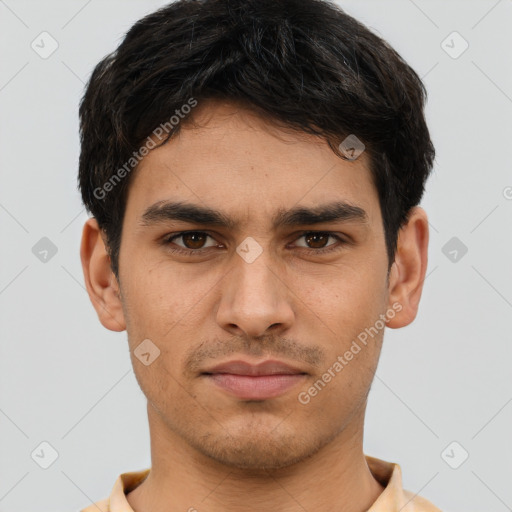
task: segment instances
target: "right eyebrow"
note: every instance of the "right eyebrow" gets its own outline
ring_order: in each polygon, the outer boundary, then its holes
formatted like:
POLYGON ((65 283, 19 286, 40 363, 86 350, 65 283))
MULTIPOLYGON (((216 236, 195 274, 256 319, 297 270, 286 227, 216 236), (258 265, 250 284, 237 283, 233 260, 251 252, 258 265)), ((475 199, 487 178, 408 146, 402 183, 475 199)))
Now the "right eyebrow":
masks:
POLYGON ((176 220, 198 224, 210 225, 232 229, 235 227, 235 222, 230 218, 220 212, 207 207, 181 202, 176 202, 163 200, 156 203, 147 208, 141 217, 140 224, 144 226, 148 226, 172 220, 176 220))

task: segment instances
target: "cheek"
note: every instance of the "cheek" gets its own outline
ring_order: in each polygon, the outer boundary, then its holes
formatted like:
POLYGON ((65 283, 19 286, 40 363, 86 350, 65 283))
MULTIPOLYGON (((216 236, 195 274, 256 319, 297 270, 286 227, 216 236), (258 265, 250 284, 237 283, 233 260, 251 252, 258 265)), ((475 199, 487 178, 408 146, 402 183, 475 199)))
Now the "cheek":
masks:
POLYGON ((127 330, 133 368, 139 385, 150 401, 160 410, 170 407, 178 410, 182 403, 187 403, 187 395, 183 390, 189 386, 183 379, 181 370, 185 354, 192 345, 198 343, 198 332, 207 320, 213 306, 208 300, 208 293, 218 280, 205 275, 202 279, 193 278, 190 272, 178 272, 167 261, 151 266, 138 266, 133 262, 133 272, 126 281, 124 293, 124 303, 127 319, 127 330), (158 356, 149 366, 145 366, 136 356, 137 347, 148 338, 157 348, 158 356), (173 405, 168 403, 169 397, 173 397, 173 405), (137 268, 142 268, 142 272, 137 272, 137 268))
POLYGON ((332 408, 341 419, 353 407, 357 407, 366 397, 378 360, 382 343, 383 330, 380 321, 377 330, 375 325, 383 311, 385 300, 385 281, 379 273, 361 266, 357 269, 346 267, 331 275, 331 279, 320 279, 316 276, 307 280, 303 278, 304 290, 310 290, 304 296, 303 314, 310 326, 304 325, 306 332, 316 333, 318 343, 323 345, 326 353, 325 367, 315 377, 306 391, 305 401, 309 398, 319 406, 332 408))
POLYGON ((306 307, 304 311, 310 317, 312 312, 320 319, 325 322, 325 327, 329 327, 335 333, 345 338, 348 334, 354 334, 353 329, 363 329, 375 322, 385 302, 386 292, 385 281, 380 273, 360 265, 351 267, 347 266, 338 267, 334 272, 332 268, 328 276, 321 276, 313 274, 301 275, 296 282, 293 288, 306 307))
POLYGON ((218 281, 220 276, 205 272, 200 273, 194 265, 177 267, 164 258, 160 258, 158 262, 140 264, 132 260, 131 271, 124 281, 124 298, 126 307, 131 320, 131 327, 137 331, 145 330, 157 338, 166 339, 174 327, 182 329, 188 325, 198 321, 201 316, 202 302, 218 281))

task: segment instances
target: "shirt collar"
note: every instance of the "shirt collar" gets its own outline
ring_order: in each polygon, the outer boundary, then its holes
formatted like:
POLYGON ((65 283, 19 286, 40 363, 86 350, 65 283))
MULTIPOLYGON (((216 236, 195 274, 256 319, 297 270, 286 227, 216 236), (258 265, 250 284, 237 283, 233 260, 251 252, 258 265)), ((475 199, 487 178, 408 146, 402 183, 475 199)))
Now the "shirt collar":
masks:
MULTIPOLYGON (((376 479, 385 489, 367 512, 442 512, 426 500, 403 489, 402 484, 402 473, 399 464, 387 462, 383 460, 366 455, 366 461, 371 472, 376 479)), ((136 488, 148 476, 150 469, 139 471, 127 472, 118 476, 109 498, 83 510, 80 512, 134 512, 127 500, 126 494, 136 488)))

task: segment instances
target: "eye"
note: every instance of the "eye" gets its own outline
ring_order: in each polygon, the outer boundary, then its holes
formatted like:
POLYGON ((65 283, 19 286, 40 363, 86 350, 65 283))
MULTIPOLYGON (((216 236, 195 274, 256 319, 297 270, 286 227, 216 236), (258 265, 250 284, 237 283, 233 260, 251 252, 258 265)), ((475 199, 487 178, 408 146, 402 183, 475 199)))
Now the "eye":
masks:
MULTIPOLYGON (((173 253, 187 255, 199 255, 213 247, 223 248, 224 246, 215 240, 212 236, 205 232, 197 231, 188 231, 173 234, 166 237, 162 243, 173 253)), ((338 250, 347 242, 339 236, 330 232, 310 231, 303 233, 297 238, 293 247, 315 254, 323 254, 338 250)))
POLYGON ((170 251, 189 253, 198 252, 209 247, 220 246, 208 233, 196 231, 189 231, 187 232, 183 232, 172 235, 164 240, 164 245, 173 244, 177 246, 177 248, 170 247, 170 251), (209 245, 205 245, 208 239, 213 240, 209 245), (177 242, 181 240, 181 243, 177 242))
POLYGON ((329 232, 305 232, 296 240, 304 239, 304 244, 296 243, 296 246, 303 248, 310 249, 318 253, 327 252, 339 249, 341 245, 346 242, 339 236, 329 232), (333 239, 334 243, 328 243, 329 239, 333 239))

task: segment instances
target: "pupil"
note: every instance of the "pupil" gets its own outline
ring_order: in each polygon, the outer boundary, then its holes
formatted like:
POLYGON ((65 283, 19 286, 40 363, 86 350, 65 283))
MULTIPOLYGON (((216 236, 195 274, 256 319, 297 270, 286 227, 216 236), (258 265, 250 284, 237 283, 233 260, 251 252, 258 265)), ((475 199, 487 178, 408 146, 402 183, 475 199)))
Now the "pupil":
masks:
POLYGON ((325 234, 311 234, 307 236, 307 243, 309 244, 313 243, 313 248, 321 248, 325 246, 325 241, 326 243, 327 238, 325 234), (314 244, 318 242, 319 239, 323 239, 324 243, 320 243, 320 245, 314 245, 314 244))
POLYGON ((196 249, 201 248, 204 243, 204 235, 197 233, 191 233, 183 235, 183 239, 185 244, 188 248, 196 249))
MULTIPOLYGON (((191 233, 183 235, 183 239, 185 244, 188 248, 196 249, 201 248, 204 243, 204 235, 197 233, 191 233)), ((306 236, 307 244, 313 244, 313 248, 320 248, 325 247, 326 242, 328 237, 324 234, 310 234, 306 236)))

